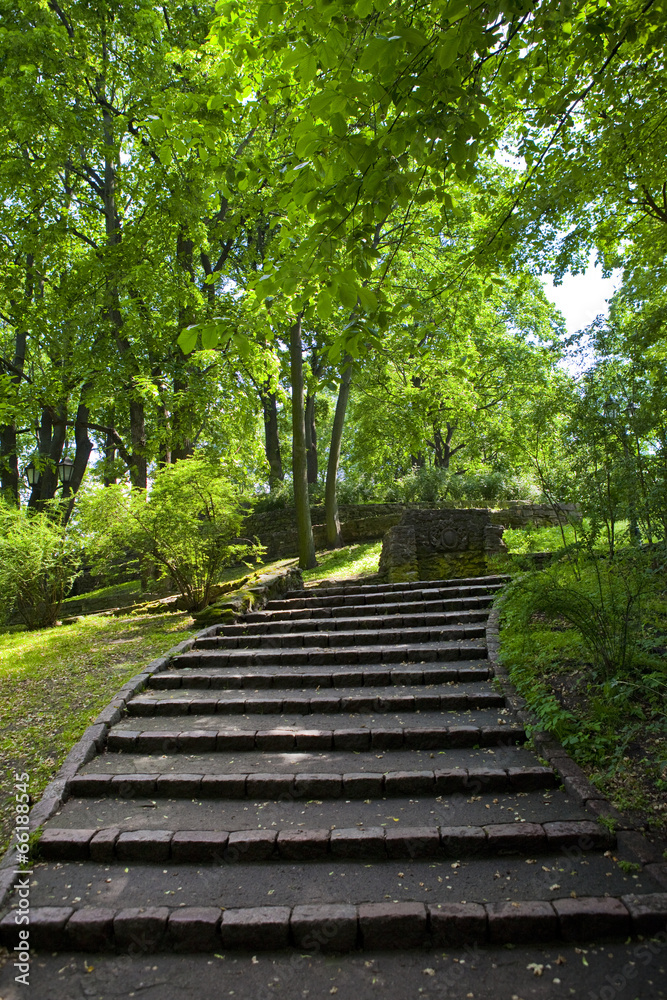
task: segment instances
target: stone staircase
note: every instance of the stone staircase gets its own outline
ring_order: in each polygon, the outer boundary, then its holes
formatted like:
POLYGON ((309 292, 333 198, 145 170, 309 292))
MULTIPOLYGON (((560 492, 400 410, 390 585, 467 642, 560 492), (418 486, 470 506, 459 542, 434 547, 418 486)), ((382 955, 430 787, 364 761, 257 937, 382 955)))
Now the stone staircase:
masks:
MULTIPOLYGON (((43 828, 31 894, 31 946, 56 951, 185 952, 296 947, 324 952, 570 940, 652 933, 667 924, 667 895, 649 875, 625 872, 613 862, 614 836, 561 789, 556 775, 523 746, 527 734, 494 681, 485 640, 487 611, 504 578, 489 578, 382 585, 347 584, 291 593, 235 624, 220 626, 149 679, 148 687, 128 702, 126 714, 110 729, 104 750, 69 780, 67 801, 43 828)), ((0 923, 0 941, 12 949, 17 929, 11 910, 0 923)))

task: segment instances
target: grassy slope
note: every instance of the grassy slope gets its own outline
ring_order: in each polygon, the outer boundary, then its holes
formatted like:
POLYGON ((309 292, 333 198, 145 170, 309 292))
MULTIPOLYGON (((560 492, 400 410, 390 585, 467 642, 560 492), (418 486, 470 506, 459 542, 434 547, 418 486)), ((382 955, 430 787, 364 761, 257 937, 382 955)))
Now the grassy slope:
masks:
MULTIPOLYGON (((0 854, 7 847, 13 821, 13 771, 29 772, 31 797, 37 801, 73 745, 123 683, 154 658, 198 630, 190 615, 182 613, 154 615, 129 614, 118 617, 86 612, 127 605, 145 599, 134 582, 103 589, 65 603, 63 616, 74 613, 86 615, 71 624, 32 632, 12 630, 0 634, 0 774, 2 778, 0 801, 0 854)), ((332 552, 318 552, 319 567, 304 574, 307 584, 322 579, 332 580, 372 574, 377 570, 381 543, 367 543, 332 552)), ((294 560, 280 560, 257 568, 262 573, 275 571, 294 560)), ((232 581, 247 573, 245 568, 226 571, 220 582, 232 581)))
POLYGON ((564 621, 549 622, 541 615, 533 616, 531 627, 527 629, 505 616, 501 636, 501 655, 512 679, 540 719, 542 727, 555 733, 592 782, 620 809, 633 811, 659 839, 667 838, 667 662, 667 595, 662 578, 656 578, 642 603, 641 630, 634 665, 605 680, 578 633, 564 621))

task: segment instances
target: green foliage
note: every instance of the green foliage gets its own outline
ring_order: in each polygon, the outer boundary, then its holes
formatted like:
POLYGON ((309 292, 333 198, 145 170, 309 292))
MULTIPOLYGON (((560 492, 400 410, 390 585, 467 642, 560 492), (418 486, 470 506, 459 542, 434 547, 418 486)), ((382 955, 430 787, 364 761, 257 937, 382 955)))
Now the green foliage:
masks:
POLYGON ((247 557, 256 557, 262 549, 255 541, 238 538, 244 516, 242 492, 227 476, 221 467, 200 459, 187 459, 157 471, 151 491, 131 490, 119 485, 96 490, 81 502, 78 515, 88 554, 99 567, 108 566, 111 559, 133 548, 142 559, 153 561, 161 577, 169 577, 180 592, 188 610, 200 610, 208 604, 212 587, 223 567, 247 557))
POLYGON ((637 653, 640 635, 641 599, 649 584, 647 569, 638 556, 626 553, 612 561, 590 553, 581 562, 576 574, 571 563, 562 564, 515 579, 506 591, 503 614, 521 629, 529 630, 535 621, 535 616, 550 623, 567 624, 578 632, 602 679, 608 680, 630 669, 637 653))
POLYGON ((19 509, 0 500, 0 611, 5 620, 14 612, 30 630, 55 625, 62 603, 78 573, 80 550, 70 530, 59 522, 57 506, 47 513, 19 509))

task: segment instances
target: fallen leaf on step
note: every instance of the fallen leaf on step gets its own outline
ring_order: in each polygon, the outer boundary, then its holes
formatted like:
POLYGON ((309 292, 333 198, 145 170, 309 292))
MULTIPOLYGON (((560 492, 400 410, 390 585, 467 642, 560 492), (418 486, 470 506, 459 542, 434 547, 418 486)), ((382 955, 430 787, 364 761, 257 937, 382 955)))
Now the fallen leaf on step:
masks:
POLYGON ((423 974, 425 974, 429 976, 435 976, 435 970, 432 968, 426 968, 422 970, 423 974))
POLYGON ((542 976, 544 969, 544 965, 535 963, 531 963, 527 965, 527 969, 532 970, 535 976, 542 976))

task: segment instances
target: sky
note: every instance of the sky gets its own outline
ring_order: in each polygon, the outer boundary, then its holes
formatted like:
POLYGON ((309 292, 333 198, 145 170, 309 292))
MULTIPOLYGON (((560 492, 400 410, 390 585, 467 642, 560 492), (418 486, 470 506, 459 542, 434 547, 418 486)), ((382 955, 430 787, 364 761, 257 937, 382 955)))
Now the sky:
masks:
POLYGON ((560 285, 554 286, 550 277, 543 278, 545 292, 550 301, 554 303, 564 316, 568 334, 572 334, 588 325, 601 313, 606 315, 608 311, 608 300, 621 282, 621 271, 616 272, 609 278, 602 278, 601 270, 592 260, 585 274, 574 275, 566 275, 560 285))

